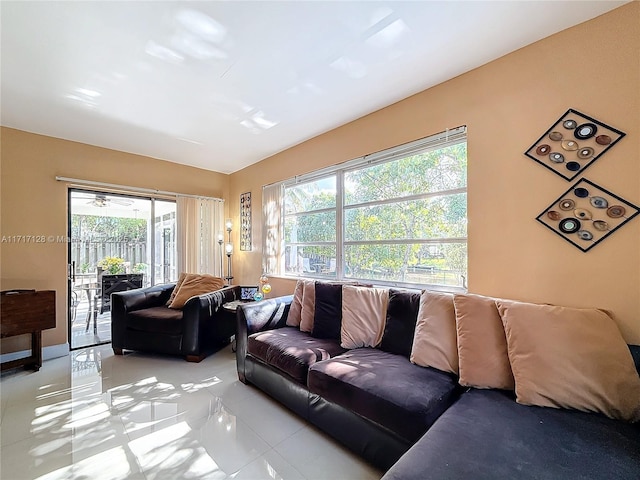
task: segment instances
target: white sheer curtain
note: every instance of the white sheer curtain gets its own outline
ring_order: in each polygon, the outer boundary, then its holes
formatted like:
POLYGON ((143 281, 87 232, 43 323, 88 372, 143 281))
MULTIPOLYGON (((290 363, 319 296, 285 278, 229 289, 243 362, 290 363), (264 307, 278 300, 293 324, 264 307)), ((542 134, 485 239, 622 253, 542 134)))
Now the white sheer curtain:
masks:
POLYGON ((177 206, 177 238, 178 272, 199 273, 207 273, 222 277, 224 272, 220 272, 222 255, 217 240, 217 234, 224 231, 224 205, 223 200, 212 198, 182 196, 178 195, 176 200, 177 206))
POLYGON ((263 233, 262 237, 263 245, 263 271, 267 274, 282 274, 283 255, 284 254, 282 233, 283 220, 282 216, 283 196, 283 184, 275 184, 263 187, 262 197, 263 215, 263 233))

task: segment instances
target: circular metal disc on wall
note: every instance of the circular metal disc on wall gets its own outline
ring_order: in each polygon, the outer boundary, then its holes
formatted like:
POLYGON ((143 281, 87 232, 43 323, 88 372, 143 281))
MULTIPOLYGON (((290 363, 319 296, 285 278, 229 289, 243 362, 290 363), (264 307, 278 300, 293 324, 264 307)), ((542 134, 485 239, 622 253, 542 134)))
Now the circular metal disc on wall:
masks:
POLYGON ((583 147, 582 149, 581 147, 577 153, 578 158, 583 159, 587 159, 592 157, 594 153, 594 149, 590 147, 583 147))
POLYGON ((608 206, 608 201, 604 198, 599 196, 595 196, 590 198, 590 201, 591 205, 597 208, 607 208, 608 206))
POLYGON ((577 123, 576 121, 571 119, 568 119, 563 122, 563 127, 568 130, 575 129, 577 125, 577 123))
POLYGON ((626 210, 623 206, 619 205, 614 205, 616 206, 612 206, 607 209, 607 215, 612 218, 619 218, 624 216, 626 212, 626 210))
POLYGON ((563 136, 562 133, 556 131, 549 133, 549 138, 554 141, 558 141, 562 140, 563 136))
POLYGON ((592 215, 590 211, 586 209, 575 209, 574 212, 574 216, 579 219, 588 220, 592 219, 592 215))
POLYGON ((599 231, 604 231, 608 230, 608 223, 605 221, 599 220, 595 220, 593 223, 594 228, 599 231))
POLYGON ((571 199, 564 199, 559 202, 559 208, 564 211, 572 210, 575 206, 575 202, 571 199))
POLYGON ((559 229, 564 233, 574 233, 580 230, 581 224, 579 220, 571 218, 567 218, 562 220, 559 225, 559 229))
POLYGON ((576 171, 580 170, 581 167, 579 163, 575 162, 571 161, 573 162, 569 162, 566 164, 566 168, 571 171, 576 171))
POLYGON ((552 220, 557 221, 561 219, 562 217, 560 213, 556 211, 552 210, 547 212, 547 217, 552 220))
POLYGON ((606 135, 603 134, 596 137, 595 141, 600 145, 606 145, 610 144, 612 140, 610 136, 606 135))
POLYGON ((581 240, 589 241, 593 239, 593 234, 590 232, 586 230, 581 230, 577 232, 577 234, 581 240))
POLYGON ((549 153, 551 149, 551 147, 550 146, 546 144, 542 144, 537 147, 535 151, 537 155, 545 155, 549 153))
POLYGON ((573 140, 563 140, 561 143, 562 148, 567 151, 574 151, 578 149, 579 147, 577 142, 573 140))
POLYGON ((587 139, 592 137, 596 134, 597 130, 597 126, 593 123, 584 123, 575 128, 574 132, 574 136, 578 139, 587 139))
POLYGON ((577 197, 581 198, 585 198, 589 196, 589 193, 587 189, 580 187, 575 189, 574 188, 574 193, 577 197))
POLYGON ((561 153, 555 152, 549 154, 549 158, 552 162, 556 163, 560 163, 564 162, 564 157, 561 153))

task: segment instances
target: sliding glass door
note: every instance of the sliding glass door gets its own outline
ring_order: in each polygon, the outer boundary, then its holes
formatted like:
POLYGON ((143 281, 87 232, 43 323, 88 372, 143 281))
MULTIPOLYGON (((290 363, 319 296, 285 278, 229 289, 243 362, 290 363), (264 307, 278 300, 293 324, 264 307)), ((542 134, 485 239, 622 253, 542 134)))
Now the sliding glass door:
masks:
POLYGON ((110 292, 174 281, 176 277, 176 203, 171 201, 78 189, 69 189, 68 227, 69 237, 69 336, 71 349, 111 342, 110 305, 110 292))

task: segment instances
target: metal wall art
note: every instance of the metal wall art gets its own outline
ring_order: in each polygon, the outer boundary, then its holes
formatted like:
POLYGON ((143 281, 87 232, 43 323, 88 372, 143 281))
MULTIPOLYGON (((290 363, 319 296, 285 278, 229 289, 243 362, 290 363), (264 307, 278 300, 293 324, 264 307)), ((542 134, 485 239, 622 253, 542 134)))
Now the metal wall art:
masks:
POLYGON ((570 108, 566 113, 547 130, 524 154, 567 180, 572 180, 594 162, 610 148, 626 135, 623 132, 570 108))
POLYGON ((638 207, 605 189, 588 180, 583 178, 576 183, 538 216, 537 220, 584 252, 592 248, 637 215, 640 211, 638 207))
POLYGON ((251 229, 252 231, 251 208, 251 192, 247 192, 240 195, 240 250, 243 251, 252 251, 252 236, 251 229))

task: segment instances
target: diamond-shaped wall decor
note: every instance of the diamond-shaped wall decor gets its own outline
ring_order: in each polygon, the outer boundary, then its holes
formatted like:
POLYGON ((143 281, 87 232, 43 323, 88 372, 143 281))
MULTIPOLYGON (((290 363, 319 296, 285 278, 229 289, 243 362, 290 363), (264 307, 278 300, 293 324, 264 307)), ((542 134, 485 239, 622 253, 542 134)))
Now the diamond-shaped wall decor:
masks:
POLYGON ((572 180, 594 162, 621 139, 626 134, 593 118, 570 108, 566 113, 547 130, 524 154, 567 180, 572 180))
POLYGON ((586 179, 581 179, 555 201, 535 219, 584 252, 592 248, 637 215, 640 211, 638 207, 607 190, 586 179))

